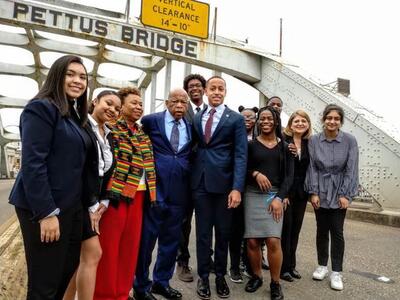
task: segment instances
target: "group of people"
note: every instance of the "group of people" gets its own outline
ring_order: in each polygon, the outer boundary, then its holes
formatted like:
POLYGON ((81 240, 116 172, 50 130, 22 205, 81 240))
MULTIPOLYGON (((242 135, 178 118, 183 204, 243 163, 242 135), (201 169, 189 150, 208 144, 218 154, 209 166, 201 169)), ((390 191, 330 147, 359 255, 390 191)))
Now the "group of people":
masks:
POLYGON ((28 274, 27 299, 73 299, 77 293, 78 299, 127 300, 132 287, 135 300, 155 300, 155 293, 169 299, 182 299, 182 293, 169 285, 176 266, 178 279, 189 282, 195 280, 189 264, 190 254, 188 249, 193 212, 195 210, 197 271, 197 294, 200 299, 211 299, 210 273, 215 273, 216 294, 221 298, 229 298, 230 290, 226 280, 228 251, 231 257, 230 278, 235 282, 242 282, 240 264, 244 263, 250 276, 245 288, 246 292, 255 292, 263 284, 262 273, 263 244, 267 249, 267 258, 271 276, 270 289, 271 299, 284 299, 280 279, 290 281, 302 277, 296 268, 296 250, 307 201, 311 201, 316 214, 318 266, 313 275, 314 279, 321 280, 328 276, 329 234, 331 238, 331 288, 343 290, 341 275, 344 250, 343 226, 347 207, 358 190, 358 149, 355 137, 340 130, 344 120, 344 109, 334 104, 327 105, 322 116, 323 132, 311 136, 311 121, 306 112, 299 110, 291 115, 287 125, 283 130, 280 118, 283 102, 279 97, 271 97, 266 106, 259 109, 239 107, 240 114, 223 105, 227 90, 225 79, 215 75, 207 80, 198 74, 190 74, 184 79, 183 88, 174 88, 169 92, 164 111, 144 116, 140 90, 128 86, 117 91, 103 90, 89 103, 87 97, 88 75, 81 58, 67 54, 55 61, 49 71, 46 81, 21 114, 20 127, 22 150, 21 168, 10 195, 10 203, 15 206, 24 242, 28 274), (156 242, 158 247, 152 277, 149 270, 156 242), (208 104, 203 101, 204 94, 208 99, 208 104))

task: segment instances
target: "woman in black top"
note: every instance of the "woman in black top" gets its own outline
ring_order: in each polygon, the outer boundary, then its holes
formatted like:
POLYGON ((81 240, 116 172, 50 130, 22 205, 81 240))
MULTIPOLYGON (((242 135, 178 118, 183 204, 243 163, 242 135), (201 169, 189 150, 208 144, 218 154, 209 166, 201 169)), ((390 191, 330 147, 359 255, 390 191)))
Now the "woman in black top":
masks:
POLYGON ((308 139, 312 132, 310 119, 307 113, 302 110, 296 110, 290 117, 287 125, 284 130, 285 140, 289 145, 294 156, 294 176, 293 183, 290 189, 288 198, 284 200, 284 218, 281 242, 283 254, 283 260, 281 272, 281 279, 291 282, 296 278, 300 280, 301 276, 296 269, 296 251, 300 232, 304 216, 308 198, 307 194, 304 190, 304 183, 309 162, 308 145, 308 139))
POLYGON ((272 108, 268 106, 260 109, 258 117, 258 124, 260 135, 253 141, 249 142, 248 153, 248 179, 246 189, 244 205, 245 211, 245 238, 248 238, 248 254, 253 273, 253 276, 246 285, 246 292, 255 292, 262 284, 261 257, 260 245, 265 240, 267 245, 271 279, 271 299, 284 299, 279 282, 282 255, 280 239, 282 227, 283 207, 282 202, 287 196, 293 177, 293 157, 282 137, 279 114, 272 108))

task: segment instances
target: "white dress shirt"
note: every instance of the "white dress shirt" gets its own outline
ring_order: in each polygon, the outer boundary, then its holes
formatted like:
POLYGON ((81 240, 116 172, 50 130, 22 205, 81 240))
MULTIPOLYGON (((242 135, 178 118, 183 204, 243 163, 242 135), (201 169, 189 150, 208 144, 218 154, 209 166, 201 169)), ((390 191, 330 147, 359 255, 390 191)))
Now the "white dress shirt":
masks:
MULTIPOLYGON (((111 148, 111 146, 108 141, 107 137, 111 131, 108 127, 104 125, 103 128, 105 134, 103 139, 100 133, 99 126, 95 119, 90 115, 88 115, 88 119, 92 129, 96 136, 97 140, 96 144, 98 149, 98 160, 99 164, 98 165, 99 177, 103 177, 105 173, 109 170, 112 164, 113 160, 113 154, 111 148)), ((89 207, 89 211, 93 213, 98 209, 99 203, 97 203, 89 207)), ((109 199, 102 199, 100 202, 108 208, 109 203, 109 199)))
POLYGON ((210 114, 211 109, 214 108, 215 108, 216 111, 213 116, 213 121, 211 129, 211 138, 220 120, 225 109, 225 105, 224 104, 220 104, 220 105, 216 107, 208 106, 202 117, 202 123, 203 135, 205 131, 205 126, 210 114))

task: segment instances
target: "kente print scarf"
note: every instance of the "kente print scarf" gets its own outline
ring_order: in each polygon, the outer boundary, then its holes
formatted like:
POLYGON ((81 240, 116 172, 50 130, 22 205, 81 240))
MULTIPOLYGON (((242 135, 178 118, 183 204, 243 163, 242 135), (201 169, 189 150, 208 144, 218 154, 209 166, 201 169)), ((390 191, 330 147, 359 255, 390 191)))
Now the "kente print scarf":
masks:
POLYGON ((112 202, 119 201, 125 201, 129 203, 133 201, 135 195, 144 170, 145 172, 147 187, 150 197, 150 201, 153 202, 156 200, 156 177, 153 153, 151 142, 149 138, 136 123, 134 134, 129 128, 125 120, 121 118, 116 123, 112 129, 114 157, 116 161, 116 165, 111 178, 107 186, 107 196, 112 202))

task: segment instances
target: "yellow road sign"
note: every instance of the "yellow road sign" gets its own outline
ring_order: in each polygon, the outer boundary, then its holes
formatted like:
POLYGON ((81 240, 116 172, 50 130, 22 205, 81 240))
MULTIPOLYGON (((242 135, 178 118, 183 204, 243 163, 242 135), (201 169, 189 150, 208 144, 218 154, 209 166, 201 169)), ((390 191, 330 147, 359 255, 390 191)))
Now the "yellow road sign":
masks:
POLYGON ((209 10, 209 4, 191 0, 142 0, 141 15, 141 22, 145 25, 161 29, 167 30, 201 38, 208 38, 209 10))

